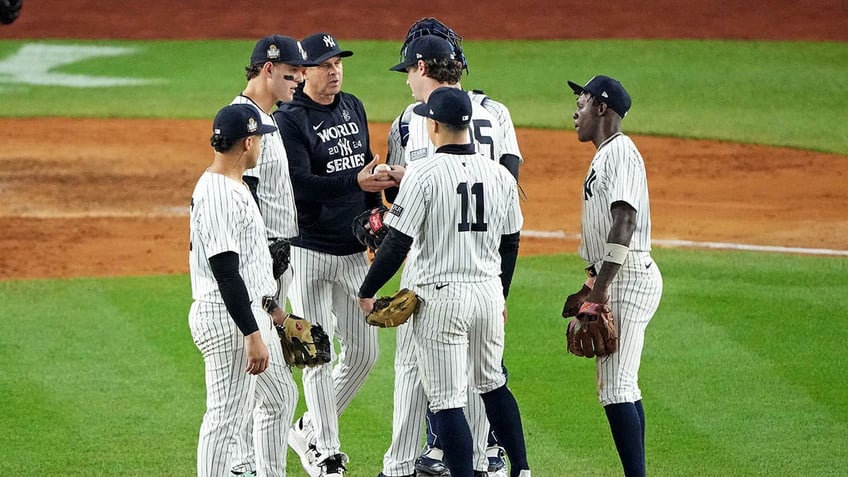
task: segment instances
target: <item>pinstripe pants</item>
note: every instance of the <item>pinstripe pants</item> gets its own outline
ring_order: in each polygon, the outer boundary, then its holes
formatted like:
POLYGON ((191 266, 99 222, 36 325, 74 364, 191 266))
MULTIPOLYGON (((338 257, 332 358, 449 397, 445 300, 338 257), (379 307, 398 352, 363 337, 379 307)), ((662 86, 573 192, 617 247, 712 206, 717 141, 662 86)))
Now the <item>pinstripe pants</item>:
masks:
POLYGON ((659 305, 663 286, 661 273, 648 252, 630 252, 625 262, 610 287, 610 307, 618 328, 620 337, 618 352, 607 357, 596 359, 597 381, 599 400, 602 406, 611 404, 637 401, 641 399, 641 392, 638 385, 638 375, 644 343, 645 331, 659 305))
MULTIPOLYGON (((231 470, 242 474, 256 470, 256 461, 253 440, 253 421, 258 417, 253 415, 259 410, 248 410, 242 418, 241 430, 238 432, 232 455, 231 464, 231 470)), ((290 267, 281 276, 277 281, 278 285, 278 291, 276 299, 280 307, 285 307, 286 300, 292 279, 292 272, 290 267)))
MULTIPOLYGON (((377 359, 379 350, 376 328, 367 324, 358 303, 358 290, 368 270, 369 266, 365 252, 342 256, 337 256, 293 246, 291 256, 293 280, 289 298, 294 313, 321 325, 331 339, 338 338, 341 347, 337 363, 304 369, 302 379, 309 416, 315 430, 317 451, 323 455, 332 455, 340 452, 338 417, 342 414, 364 383, 377 359)), ((333 361, 337 358, 333 348, 333 361)))
MULTIPOLYGON (((419 452, 421 437, 423 433, 427 403, 427 398, 420 380, 417 359, 417 351, 413 331, 412 320, 397 328, 394 369, 395 373, 393 405, 392 441, 384 456, 383 463, 383 474, 390 476, 410 475, 414 472, 414 461, 419 452)), ((465 414, 471 429, 473 440, 473 460, 475 469, 484 470, 489 466, 486 451, 489 427, 482 398, 477 393, 470 390, 465 410, 465 414)))
POLYGON ((270 356, 268 369, 255 377, 246 373, 247 359, 243 336, 229 315, 224 305, 205 302, 193 302, 189 314, 189 324, 193 340, 204 358, 207 393, 206 403, 207 409, 200 428, 197 453, 197 472, 200 477, 219 477, 230 473, 230 458, 236 433, 241 429, 242 417, 256 406, 254 426, 254 444, 257 455, 257 476, 285 477, 288 425, 292 418, 298 395, 290 370, 285 363, 278 337, 271 324, 270 317, 258 306, 253 306, 253 312, 270 356))

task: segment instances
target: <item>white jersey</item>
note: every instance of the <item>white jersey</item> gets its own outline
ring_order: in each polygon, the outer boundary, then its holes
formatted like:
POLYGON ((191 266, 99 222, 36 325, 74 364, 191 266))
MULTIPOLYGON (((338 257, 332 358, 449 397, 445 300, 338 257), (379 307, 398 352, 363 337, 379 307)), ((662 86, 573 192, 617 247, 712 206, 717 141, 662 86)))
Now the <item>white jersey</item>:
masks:
POLYGON ((386 218, 386 224, 413 238, 414 242, 403 271, 403 282, 412 285, 446 282, 479 282, 499 277, 501 273, 501 261, 499 250, 502 235, 518 232, 523 224, 523 217, 520 209, 516 182, 506 169, 480 154, 453 154, 441 152, 431 157, 418 160, 416 166, 407 170, 396 199, 386 218))
POLYGON ((613 202, 624 201, 636 210, 636 227, 629 245, 630 250, 647 252, 651 251, 651 225, 649 199, 645 167, 643 159, 632 140, 622 133, 616 133, 599 146, 590 165, 583 187, 582 226, 582 238, 579 255, 589 264, 596 264, 603 259, 605 246, 613 221, 610 208, 613 202))
POLYGON ((505 154, 510 154, 518 157, 521 164, 524 162, 520 152, 516 134, 509 110, 505 105, 476 90, 468 91, 469 96, 472 101, 480 104, 491 114, 495 117, 499 126, 499 133, 502 137, 501 142, 501 150, 496 153, 495 160, 499 160, 499 158, 505 154))
POLYGON ((247 185, 242 182, 237 182, 223 175, 206 171, 200 178, 193 192, 190 216, 190 271, 193 300, 224 304, 218 285, 209 264, 210 257, 229 251, 237 253, 239 257, 239 269, 252 302, 259 304, 263 295, 273 295, 276 290, 276 283, 272 275, 272 262, 265 234, 265 227, 257 206, 247 185))
MULTIPOLYGON (((297 216, 289 169, 288 159, 282 138, 279 130, 261 136, 261 153, 256 167, 245 171, 245 175, 255 177, 259 179, 257 194, 259 199, 261 212, 267 231, 267 238, 291 238, 298 235, 297 216)), ((267 114, 247 96, 239 95, 230 104, 249 104, 254 106, 260 113, 263 123, 278 127, 271 115, 267 114)))
MULTIPOLYGON (((518 145, 514 127, 508 109, 502 104, 495 101, 480 93, 468 92, 469 96, 472 100, 472 121, 470 127, 476 149, 488 158, 498 163, 503 155, 508 154, 514 155, 523 161, 518 145)), ((435 149, 428 136, 426 118, 416 114, 412 110, 419 102, 408 106, 403 113, 394 120, 389 134, 387 163, 407 167, 419 159, 430 156, 434 153, 435 149)))

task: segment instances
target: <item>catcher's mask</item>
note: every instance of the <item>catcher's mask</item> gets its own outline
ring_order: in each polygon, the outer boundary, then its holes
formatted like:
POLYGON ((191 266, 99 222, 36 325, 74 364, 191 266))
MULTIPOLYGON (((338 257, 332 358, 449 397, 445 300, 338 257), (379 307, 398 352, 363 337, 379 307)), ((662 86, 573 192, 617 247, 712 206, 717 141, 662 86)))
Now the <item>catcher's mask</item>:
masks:
POLYGON ((403 60, 404 51, 408 44, 416 38, 428 35, 436 35, 450 42, 454 48, 455 56, 461 60, 463 68, 468 72, 468 64, 461 45, 463 38, 446 25, 434 17, 424 17, 415 22, 409 29, 405 40, 400 50, 401 57, 403 60))

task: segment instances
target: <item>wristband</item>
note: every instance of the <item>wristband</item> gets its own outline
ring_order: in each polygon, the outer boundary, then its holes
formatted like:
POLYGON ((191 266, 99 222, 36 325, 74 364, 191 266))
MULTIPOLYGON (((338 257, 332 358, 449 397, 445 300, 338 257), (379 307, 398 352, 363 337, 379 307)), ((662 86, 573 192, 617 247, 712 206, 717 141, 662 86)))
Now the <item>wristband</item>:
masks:
POLYGON ((619 264, 623 264, 626 259, 628 252, 629 248, 623 245, 614 243, 609 243, 609 242, 605 244, 604 255, 603 261, 619 264))
POLYGON ((271 315, 274 309, 278 308, 278 304, 274 298, 266 295, 262 297, 262 307, 267 314, 271 315))

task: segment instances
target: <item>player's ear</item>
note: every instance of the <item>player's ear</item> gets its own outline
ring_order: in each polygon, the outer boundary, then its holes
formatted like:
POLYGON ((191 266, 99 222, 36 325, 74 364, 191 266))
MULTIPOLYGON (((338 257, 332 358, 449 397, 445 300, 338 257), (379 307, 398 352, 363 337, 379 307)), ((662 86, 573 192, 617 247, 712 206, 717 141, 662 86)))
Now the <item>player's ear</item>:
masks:
POLYGON ((600 102, 598 104, 598 115, 603 117, 606 113, 608 109, 608 105, 606 103, 600 102))

